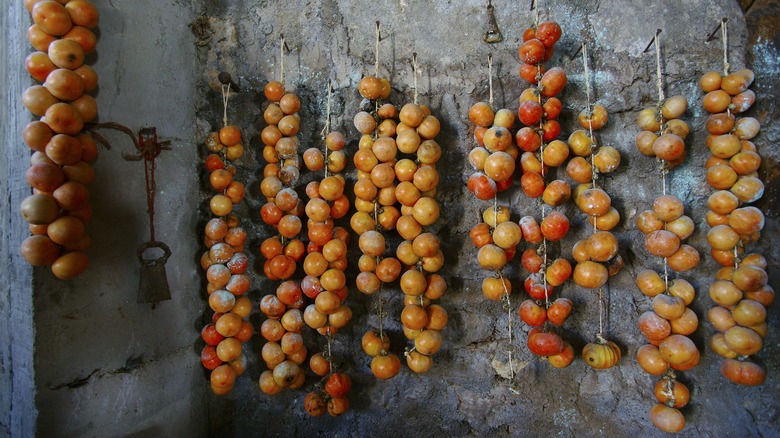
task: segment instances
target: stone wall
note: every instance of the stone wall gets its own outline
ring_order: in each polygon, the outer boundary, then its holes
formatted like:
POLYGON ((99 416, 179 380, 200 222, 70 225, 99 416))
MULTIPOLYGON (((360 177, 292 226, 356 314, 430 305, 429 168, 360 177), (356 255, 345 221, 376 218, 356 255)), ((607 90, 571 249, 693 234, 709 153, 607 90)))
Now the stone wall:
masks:
MULTIPOLYGON (((658 27, 662 29, 666 95, 684 94, 691 105, 685 119, 696 131, 688 137, 689 159, 671 175, 671 192, 682 198, 698 229, 688 242, 707 253, 705 213, 709 189, 704 181, 705 139, 698 78, 704 71, 721 69, 721 40, 704 41, 723 16, 730 17, 731 65, 743 66, 746 58, 756 67, 759 104, 756 110, 764 125, 760 147, 768 166, 763 175, 771 178, 777 153, 771 146, 779 132, 771 89, 777 73, 777 45, 755 36, 737 2, 610 2, 588 1, 542 2, 542 18, 556 19, 565 31, 551 64, 563 66, 570 78, 564 94, 564 139, 574 128, 576 115, 586 105, 582 59, 574 55, 583 40, 589 41, 596 102, 608 107, 611 122, 601 133, 602 142, 618 147, 623 159, 619 170, 602 181, 624 219, 616 230, 627 267, 609 282, 606 334, 620 345, 624 356, 619 366, 607 371, 593 371, 579 359, 567 369, 555 370, 526 351, 526 327, 515 317, 516 366, 521 368, 514 382, 506 381, 507 316, 500 304, 486 300, 479 290, 483 276, 467 233, 488 203, 476 201, 464 186, 470 171, 465 159, 473 140, 466 114, 471 104, 488 98, 487 54, 494 53, 495 106, 516 110, 522 88, 515 58, 523 29, 534 22, 527 6, 495 2, 497 22, 506 40, 493 46, 481 42, 486 27, 485 2, 351 1, 317 2, 215 2, 202 10, 214 33, 210 44, 199 49, 203 70, 201 89, 208 90, 198 114, 201 139, 222 120, 215 76, 223 69, 240 78, 243 92, 232 100, 231 121, 244 129, 254 155, 244 162, 252 189, 246 213, 256 215, 262 203, 258 198, 263 100, 262 86, 280 74, 279 36, 283 33, 291 51, 284 58, 286 86, 302 96, 302 147, 317 146, 324 118, 327 81, 334 85, 335 126, 350 138, 349 153, 356 151, 358 135, 351 122, 361 102, 355 86, 363 75, 374 73, 374 21, 381 20, 380 75, 390 79, 394 87, 390 100, 399 105, 413 100, 411 56, 416 51, 421 69, 419 102, 429 105, 442 124, 439 198, 443 209, 442 219, 433 227, 443 239, 447 261, 443 271, 451 287, 441 302, 450 313, 450 323, 443 333, 445 344, 428 375, 417 376, 405 368, 391 381, 377 381, 369 371, 370 360, 360 349, 360 338, 369 326, 376 327, 376 317, 371 314, 373 300, 354 291, 348 300, 355 313, 351 327, 336 335, 335 355, 353 379, 352 408, 343 418, 309 418, 302 408, 305 390, 266 397, 253 385, 265 367, 259 355, 263 340, 257 336, 252 345, 251 383, 245 380, 227 400, 212 397, 211 429, 214 433, 263 431, 266 435, 396 436, 537 435, 661 435, 648 420, 655 380, 641 370, 634 355, 644 341, 636 326, 637 317, 651 306, 632 280, 639 269, 661 267, 645 250, 634 217, 649 206, 661 189, 653 160, 640 155, 633 146, 636 113, 656 102, 654 50, 642 53, 658 27)), ((690 435, 753 435, 777 433, 777 378, 770 377, 762 388, 739 388, 719 376, 719 359, 705 346, 712 328, 704 320, 710 304, 706 291, 716 266, 707 255, 697 269, 681 276, 693 282, 699 293, 693 307, 703 323, 693 338, 705 355, 698 367, 681 375, 692 390, 692 402, 685 410, 690 435)), ((562 330, 578 351, 595 336, 598 325, 598 303, 595 295, 568 282, 561 293, 575 302, 575 313, 562 330)), ((574 242, 589 232, 584 218, 572 204, 561 209, 573 220, 573 230, 553 251, 568 255, 574 242)), ((391 340, 398 355, 406 344, 397 321, 402 306, 397 287, 389 287, 391 340)), ((512 206, 513 220, 537 210, 516 185, 498 199, 512 206)), ((778 252, 767 243, 777 234, 777 210, 770 205, 765 241, 757 246, 776 265, 778 252)), ((777 333, 768 336, 760 358, 770 370, 776 370, 777 333)), ((522 289, 523 270, 516 261, 508 271, 516 291, 522 289)), ((277 284, 255 277, 261 287, 255 298, 273 292, 277 284)), ((271 233, 255 216, 257 244, 271 233)), ((322 349, 325 340, 311 335, 310 342, 322 349)), ((518 304, 525 294, 515 291, 513 302, 518 304)))
MULTIPOLYGON (((160 2, 95 0, 101 12, 98 53, 91 61, 101 78, 98 99, 101 121, 117 121, 133 129, 156 125, 159 138, 173 140, 158 162, 157 233, 174 251, 167 270, 173 298, 154 307, 135 303, 139 272, 135 249, 148 235, 142 164, 121 159, 132 147, 122 135, 104 132, 114 146, 96 161, 97 181, 90 187, 95 216, 88 228, 93 242, 90 270, 71 282, 58 281, 45 269, 28 270, 16 253, 26 230, 18 214, 25 163, 17 133, 28 119, 16 99, 29 82, 21 64, 27 43, 1 44, 4 112, 0 112, 0 151, 9 159, 0 166, 0 186, 11 206, 0 213, 3 225, 0 278, 7 279, 0 290, 0 411, 0 435, 28 435, 35 429, 42 436, 204 436, 433 436, 662 436, 648 421, 654 380, 639 368, 634 353, 644 342, 635 321, 651 304, 633 285, 636 271, 660 266, 646 252, 634 220, 660 190, 653 160, 638 154, 633 143, 636 113, 656 102, 654 54, 642 52, 657 28, 661 28, 667 94, 688 96, 688 161, 671 176, 671 192, 682 198, 698 229, 688 242, 707 254, 705 212, 709 189, 704 181, 705 135, 697 79, 704 71, 721 69, 721 40, 704 41, 722 17, 730 17, 731 65, 755 68, 758 101, 751 113, 763 123, 757 144, 764 159, 765 198, 758 203, 768 214, 763 240, 753 247, 767 256, 772 285, 780 287, 778 237, 778 97, 779 79, 778 1, 541 1, 541 18, 558 20, 565 32, 551 63, 565 68, 570 80, 564 92, 563 139, 575 128, 576 114, 586 105, 583 69, 576 52, 583 39, 589 42, 595 100, 610 110, 610 122, 600 137, 622 153, 621 167, 602 182, 623 218, 616 231, 627 266, 609 282, 606 334, 623 349, 620 366, 601 372, 589 368, 578 358, 569 368, 555 370, 526 351, 526 328, 513 312, 516 379, 504 379, 508 336, 506 311, 480 293, 481 271, 467 233, 487 203, 476 201, 464 186, 470 171, 465 158, 472 144, 467 108, 488 98, 487 55, 493 53, 495 105, 515 111, 522 88, 515 58, 523 30, 534 22, 527 3, 493 1, 504 42, 490 46, 481 41, 487 26, 484 1, 375 0, 160 2), (310 375, 304 389, 267 397, 259 391, 261 336, 244 346, 250 365, 230 395, 220 398, 209 393, 208 373, 198 363, 200 328, 209 320, 203 276, 197 262, 208 208, 203 139, 223 118, 216 74, 225 69, 239 82, 242 92, 231 99, 229 119, 242 128, 248 153, 239 163, 240 180, 247 183, 248 199, 238 210, 251 234, 247 252, 254 260, 252 298, 256 304, 277 285, 260 277, 257 245, 272 232, 259 220, 263 85, 280 74, 279 34, 283 32, 290 50, 285 59, 285 83, 301 97, 302 145, 317 145, 324 120, 327 81, 334 85, 333 126, 349 136, 348 154, 356 151, 358 135, 351 121, 361 102, 355 86, 363 75, 374 73, 374 21, 382 21, 380 74, 393 82, 392 102, 402 104, 413 100, 411 56, 416 51, 421 69, 418 102, 429 105, 442 124, 439 198, 443 217, 433 228, 443 240, 447 262, 442 272, 451 286, 441 301, 451 317, 431 372, 419 377, 404 367, 394 380, 376 381, 359 341, 366 329, 376 324, 371 300, 353 289, 348 302, 354 313, 352 324, 337 335, 333 353, 353 381, 350 411, 341 418, 311 418, 303 411, 303 398, 317 381, 310 375), (197 18, 210 26, 212 37, 199 46, 187 25, 197 18)), ((699 291, 693 307, 702 322, 693 339, 703 352, 701 363, 681 378, 693 392, 685 410, 687 436, 772 436, 780 433, 777 303, 770 307, 770 332, 758 358, 768 370, 767 382, 759 388, 737 387, 719 376, 720 359, 706 347, 712 328, 704 319, 711 302, 705 293, 717 266, 706 254, 700 266, 683 276, 699 291)), ((598 331, 597 296, 568 282, 561 290, 576 306, 563 331, 578 352, 598 331)), ((6 42, 23 38, 29 22, 20 0, 12 0, 3 15, 6 42)), ((582 214, 570 203, 561 209, 572 219, 572 232, 552 251, 568 256, 574 242, 589 232, 582 214)), ((397 320, 402 304, 397 287, 391 284, 389 329, 396 355, 406 343, 397 320)), ((538 209, 516 186, 500 196, 500 202, 511 205, 514 221, 538 209)), ((522 299, 523 269, 514 261, 507 273, 513 282, 515 307, 522 299)), ((306 344, 322 349, 325 340, 309 332, 306 344)), ((251 318, 258 330, 263 317, 258 313, 251 318)))

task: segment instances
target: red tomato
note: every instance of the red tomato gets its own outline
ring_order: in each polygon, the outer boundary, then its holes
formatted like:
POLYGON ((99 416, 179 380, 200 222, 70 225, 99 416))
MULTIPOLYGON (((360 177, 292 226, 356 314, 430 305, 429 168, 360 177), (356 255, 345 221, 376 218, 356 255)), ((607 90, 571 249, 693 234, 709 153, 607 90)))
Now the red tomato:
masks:
POLYGON ((216 154, 211 154, 206 157, 205 162, 206 169, 210 173, 216 170, 220 169, 224 169, 224 163, 220 156, 216 154))
POLYGON ((204 341, 211 346, 215 346, 224 339, 224 336, 217 332, 214 324, 209 324, 204 326, 201 332, 201 336, 204 341))
POLYGON ((201 362, 204 367, 209 370, 214 370, 224 362, 218 358, 216 351, 216 348, 212 345, 208 345, 201 351, 201 362))
POLYGON ((333 373, 328 378, 325 384, 325 390, 331 397, 338 398, 342 398, 347 395, 351 388, 351 379, 346 373, 333 373))
POLYGON ((528 299, 528 300, 523 301, 519 307, 518 313, 523 321, 530 326, 535 327, 542 326, 547 319, 547 311, 533 300, 528 299))

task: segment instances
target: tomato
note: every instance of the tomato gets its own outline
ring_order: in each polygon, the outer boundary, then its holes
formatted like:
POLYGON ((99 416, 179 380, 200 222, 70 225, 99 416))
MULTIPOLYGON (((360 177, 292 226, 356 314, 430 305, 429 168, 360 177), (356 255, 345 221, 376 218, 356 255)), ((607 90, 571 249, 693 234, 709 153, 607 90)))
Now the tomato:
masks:
POLYGON ((489 299, 495 301, 499 301, 506 294, 511 294, 512 290, 512 286, 509 280, 504 277, 500 278, 494 277, 487 277, 483 279, 481 289, 484 295, 489 299))
POLYGON ((741 361, 734 359, 725 359, 721 364, 721 372, 723 376, 734 383, 749 386, 755 386, 760 385, 765 381, 766 373, 760 365, 749 361, 741 361))
POLYGON ((582 356, 586 364, 596 369, 607 369, 615 366, 621 357, 621 352, 619 348, 614 342, 604 340, 600 338, 596 343, 590 343, 583 347, 582 356))
POLYGON ((543 258, 537 253, 536 249, 530 248, 523 252, 521 259, 521 263, 526 270, 532 273, 537 273, 541 268, 543 262, 543 258))
POLYGON ((390 354, 379 355, 373 358, 371 364, 371 370, 375 377, 381 380, 385 380, 396 376, 400 370, 401 363, 399 358, 394 354, 390 353, 390 354))
POLYGON ((688 388, 683 384, 675 380, 665 378, 660 380, 655 384, 654 391, 656 397, 659 402, 667 405, 672 402, 674 403, 669 407, 681 408, 688 404, 690 397, 690 393, 688 388))
POLYGON ((300 370, 300 366, 289 360, 285 360, 273 368, 273 379, 277 385, 284 387, 290 387, 298 377, 300 370))
POLYGON ((638 323, 639 329, 648 340, 649 341, 660 341, 667 338, 671 332, 671 326, 668 321, 662 318, 652 311, 648 311, 639 316, 638 323))
POLYGON ((56 259, 52 264, 52 273, 60 279, 67 280, 74 278, 84 271, 88 267, 89 261, 87 255, 82 252, 74 251, 65 254, 56 259))
POLYGON ((564 214, 557 211, 553 211, 543 219, 541 225, 540 225, 542 233, 549 241, 557 241, 563 238, 570 228, 570 223, 568 219, 564 214))
POLYGON ((67 33, 72 27, 72 23, 71 18, 67 10, 61 3, 54 1, 41 1, 34 4, 31 11, 34 22, 39 26, 47 33, 54 36, 61 36, 67 33))
POLYGON ((697 357, 699 353, 697 348, 693 342, 688 337, 678 334, 674 334, 664 339, 659 346, 659 351, 664 359, 673 366, 686 364, 697 357))
POLYGON ((645 372, 650 374, 659 376, 665 374, 669 367, 668 362, 662 357, 657 347, 650 344, 646 344, 638 349, 637 354, 637 361, 645 372))
POLYGON ((538 125, 544 115, 544 111, 541 105, 536 101, 523 101, 518 108, 518 118, 520 122, 527 126, 534 126, 538 125))
POLYGON ((306 396, 304 400, 304 408, 307 413, 312 416, 318 417, 323 415, 327 410, 327 403, 323 397, 317 392, 309 392, 306 396))
POLYGON ((273 372, 270 370, 265 370, 261 375, 259 379, 259 386, 262 392, 268 395, 273 395, 277 394, 285 388, 275 383, 273 376, 273 372))
POLYGON ((527 343, 529 350, 534 354, 541 356, 549 356, 558 354, 562 352, 564 348, 564 342, 557 334, 549 332, 544 332, 540 331, 536 332, 533 331, 529 334, 527 343))
POLYGON ((570 343, 564 341, 564 348, 562 352, 554 355, 548 356, 548 361, 553 367, 558 368, 562 368, 566 367, 571 364, 574 358, 574 350, 570 343))
POLYGON ((210 375, 210 379, 212 387, 219 388, 229 388, 233 387, 235 381, 236 375, 235 370, 228 364, 222 364, 215 368, 210 375))
POLYGON ((547 319, 547 311, 533 300, 528 299, 522 302, 518 310, 519 315, 524 322, 530 326, 535 327, 542 326, 547 319))
POLYGON ((415 346, 416 350, 422 354, 428 355, 435 354, 441 348, 442 342, 442 338, 440 332, 436 330, 424 329, 414 339, 415 346))
POLYGON ((547 317, 550 322, 551 323, 558 326, 563 324, 571 313, 573 306, 573 304, 571 300, 567 298, 557 298, 547 310, 547 317))
POLYGON ((572 274, 572 267, 569 261, 563 258, 558 258, 547 268, 546 277, 548 283, 553 286, 558 286, 564 283, 572 274))
POLYGON ((327 408, 329 415, 334 416, 339 416, 343 414, 348 410, 349 406, 349 400, 346 398, 333 398, 328 401, 327 408))
POLYGON ((201 352, 201 362, 204 367, 210 370, 214 370, 224 362, 217 356, 215 347, 211 345, 207 345, 201 352))
POLYGON ((554 287, 548 284, 543 284, 543 278, 541 273, 535 273, 528 276, 524 282, 524 288, 531 298, 538 300, 548 299, 554 291, 554 287))
POLYGON ((538 64, 542 61, 545 54, 545 47, 543 43, 535 38, 524 42, 520 47, 518 51, 518 56, 522 62, 533 65, 538 64))
POLYGON ((669 433, 676 433, 682 431, 685 426, 685 418, 679 410, 672 408, 660 403, 654 405, 650 412, 650 419, 654 426, 660 430, 669 433))
POLYGON ((350 377, 344 373, 333 373, 328 378, 325 384, 325 390, 331 397, 338 398, 344 397, 350 390, 352 385, 350 377))
POLYGON ((544 46, 548 48, 553 47, 555 43, 559 40, 562 34, 561 28, 555 21, 547 21, 539 24, 535 32, 535 37, 542 42, 544 46))
POLYGON ((224 336, 219 333, 216 329, 214 324, 209 324, 204 326, 201 332, 201 337, 207 344, 211 346, 215 346, 224 339, 224 336))

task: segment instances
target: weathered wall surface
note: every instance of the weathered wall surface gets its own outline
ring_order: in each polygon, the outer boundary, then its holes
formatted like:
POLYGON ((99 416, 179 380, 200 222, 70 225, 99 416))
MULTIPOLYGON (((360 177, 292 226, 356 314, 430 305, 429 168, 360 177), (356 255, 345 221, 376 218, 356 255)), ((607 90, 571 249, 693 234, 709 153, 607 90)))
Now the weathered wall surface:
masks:
MULTIPOLYGON (((525 349, 527 328, 515 318, 515 357, 522 369, 511 383, 496 371, 506 365, 507 317, 500 304, 484 299, 479 286, 485 273, 480 270, 467 232, 487 203, 476 201, 464 188, 470 170, 464 162, 472 143, 466 112, 473 103, 488 99, 487 53, 494 53, 495 104, 515 111, 521 86, 515 58, 522 30, 534 21, 526 6, 494 2, 504 42, 489 46, 481 41, 487 26, 483 1, 387 1, 257 2, 220 1, 207 4, 203 12, 214 32, 211 42, 198 50, 204 73, 198 88, 208 90, 199 112, 199 139, 221 122, 221 102, 215 87, 217 71, 224 70, 239 78, 244 91, 231 102, 231 122, 241 125, 253 152, 243 163, 252 188, 246 213, 254 215, 257 244, 271 232, 257 218, 259 173, 264 83, 280 77, 279 36, 282 32, 291 51, 285 58, 285 83, 302 97, 302 145, 317 145, 324 118, 326 83, 334 83, 334 122, 352 141, 348 150, 353 153, 359 136, 350 123, 361 102, 355 86, 363 75, 374 73, 374 20, 382 22, 380 74, 393 82, 391 101, 399 105, 412 100, 411 54, 416 51, 422 71, 419 101, 429 105, 442 122, 439 197, 444 211, 437 226, 448 258, 443 272, 451 287, 441 302, 451 313, 443 350, 434 357, 434 369, 420 377, 404 369, 392 381, 377 381, 369 371, 370 360, 360 350, 360 337, 377 319, 370 315, 373 301, 354 290, 348 301, 355 314, 350 328, 336 335, 335 353, 353 378, 352 409, 342 418, 309 418, 302 408, 305 391, 283 393, 272 398, 259 393, 255 383, 264 366, 259 356, 262 338, 252 342, 252 365, 231 396, 212 399, 211 431, 217 434, 368 436, 484 436, 661 435, 648 421, 654 380, 636 364, 635 351, 644 343, 635 321, 651 304, 633 285, 637 270, 661 266, 646 254, 634 216, 648 207, 661 189, 653 160, 639 155, 633 144, 636 113, 657 101, 654 52, 642 53, 658 27, 662 32, 666 93, 687 95, 691 107, 685 118, 696 131, 688 138, 689 160, 671 176, 671 191, 685 201, 687 214, 696 220, 697 232, 688 242, 707 253, 704 215, 709 189, 705 183, 703 163, 707 154, 697 79, 704 71, 721 69, 721 41, 704 42, 721 17, 730 17, 731 65, 743 67, 746 57, 757 70, 758 116, 764 125, 759 145, 768 165, 762 176, 773 178, 777 153, 776 91, 771 91, 778 74, 776 28, 755 37, 736 1, 646 2, 632 0, 543 2, 542 18, 557 19, 565 32, 551 64, 564 66, 570 81, 564 93, 564 139, 574 128, 575 115, 585 106, 584 75, 579 55, 570 60, 584 38, 589 42, 596 100, 610 110, 610 124, 601 134, 602 142, 617 147, 624 158, 619 170, 603 181, 623 219, 617 230, 627 267, 609 282, 607 336, 621 346, 624 356, 618 368, 595 372, 578 359, 570 368, 555 371, 525 349)), ((778 435, 777 316, 770 317, 770 334, 759 357, 771 374, 762 388, 740 388, 725 381, 718 372, 720 360, 705 346, 712 328, 704 320, 710 304, 706 290, 717 267, 706 254, 698 268, 681 276, 693 282, 699 293, 693 307, 703 323, 693 338, 703 353, 701 364, 681 377, 692 390, 692 401, 685 409, 688 435, 778 435)), ((597 299, 592 293, 567 282, 561 293, 575 302, 575 313, 562 330, 578 351, 593 338, 598 326, 597 299)), ((573 220, 573 230, 554 251, 568 255, 574 242, 588 233, 583 217, 572 204, 561 209, 573 220)), ((776 268, 780 253, 768 243, 777 237, 777 209, 770 204, 764 241, 756 246, 776 268)), ((517 187, 500 196, 500 202, 511 204, 514 220, 538 210, 517 187)), ((397 354, 405 344, 397 319, 401 309, 400 294, 390 293, 391 337, 397 354)), ((516 291, 522 290, 523 270, 516 261, 509 270, 516 291)), ((255 301, 276 287, 256 276, 255 301)), ((750 26, 773 8, 749 17, 750 26)), ((517 291, 512 298, 516 306, 524 295, 517 291)), ((311 336, 311 342, 323 346, 324 340, 311 336)))

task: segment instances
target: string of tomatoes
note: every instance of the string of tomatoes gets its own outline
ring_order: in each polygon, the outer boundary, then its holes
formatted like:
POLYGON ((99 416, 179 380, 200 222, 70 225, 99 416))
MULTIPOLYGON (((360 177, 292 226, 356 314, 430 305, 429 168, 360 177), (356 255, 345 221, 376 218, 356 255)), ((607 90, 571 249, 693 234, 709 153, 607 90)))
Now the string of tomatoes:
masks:
POLYGON ((219 130, 210 132, 205 141, 206 148, 210 153, 205 160, 205 167, 209 175, 209 183, 213 194, 209 201, 209 208, 214 217, 205 224, 203 242, 207 249, 201 256, 200 263, 206 275, 209 308, 214 312, 210 322, 201 329, 201 338, 207 343, 201 352, 201 364, 211 372, 210 379, 211 390, 219 396, 232 392, 236 378, 245 372, 247 361, 242 352, 242 344, 248 341, 254 333, 253 325, 247 320, 252 310, 252 303, 247 295, 251 282, 246 272, 249 262, 244 250, 247 234, 241 225, 238 216, 233 213, 233 207, 243 201, 245 190, 244 184, 234 179, 237 169, 232 163, 241 158, 244 153, 240 130, 237 126, 228 124, 227 111, 230 94, 229 86, 222 85, 224 111, 223 125, 219 130))
POLYGON ((586 364, 596 369, 607 369, 616 365, 622 355, 619 347, 604 337, 604 287, 610 277, 617 274, 624 264, 618 252, 618 239, 610 231, 620 222, 620 216, 616 209, 611 206, 611 198, 598 184, 600 175, 610 173, 618 168, 621 158, 618 150, 613 147, 599 144, 594 133, 604 127, 608 121, 608 110, 600 104, 591 105, 591 89, 588 62, 588 46, 583 42, 582 53, 588 106, 579 113, 578 122, 583 129, 573 132, 569 138, 569 146, 575 157, 568 162, 566 169, 567 175, 580 185, 575 190, 575 202, 580 210, 588 216, 592 234, 586 239, 578 241, 572 248, 572 254, 576 263, 574 270, 574 281, 580 286, 596 290, 598 294, 599 329, 596 335, 596 341, 589 343, 583 348, 582 357, 586 364))
POLYGON ((679 118, 684 115, 688 107, 687 99, 683 96, 664 97, 664 86, 661 71, 660 41, 657 33, 655 39, 657 73, 658 105, 639 112, 637 123, 641 130, 636 137, 636 148, 646 156, 657 157, 663 193, 655 199, 651 210, 644 211, 637 218, 637 228, 645 234, 644 244, 648 253, 662 259, 663 270, 661 274, 650 268, 637 273, 636 283, 641 292, 652 299, 652 309, 645 312, 638 318, 638 327, 649 343, 637 350, 637 360, 642 368, 651 375, 664 377, 657 382, 654 390, 658 403, 651 408, 650 419, 655 427, 666 432, 679 432, 685 427, 685 418, 679 410, 689 402, 689 389, 677 379, 677 372, 690 369, 699 363, 700 351, 689 337, 698 327, 698 317, 689 307, 695 296, 695 291, 691 284, 682 278, 671 279, 669 270, 680 273, 689 271, 698 265, 700 257, 696 249, 682 242, 694 232, 694 221, 684 214, 684 204, 677 196, 667 193, 667 174, 682 163, 686 157, 685 140, 691 128, 679 118))
POLYGON ((387 242, 383 231, 394 229, 401 214, 394 205, 396 201, 393 185, 396 179, 394 165, 398 147, 392 138, 396 133, 397 108, 389 102, 380 106, 380 101, 388 98, 391 92, 391 85, 388 79, 379 77, 380 22, 376 22, 375 74, 364 76, 358 84, 358 92, 364 98, 360 110, 353 118, 353 125, 361 135, 358 148, 352 158, 357 171, 357 179, 354 185, 356 211, 350 219, 350 227, 359 236, 358 245, 362 254, 358 262, 359 273, 355 279, 355 285, 360 292, 368 296, 376 295, 374 312, 377 318, 377 328, 366 331, 362 338, 361 345, 364 352, 372 358, 370 367, 373 375, 383 380, 396 376, 400 370, 401 362, 397 355, 391 352, 389 336, 385 333, 386 303, 383 294, 385 283, 395 282, 400 275, 401 265, 397 258, 385 255, 388 249, 387 242), (385 137, 391 136, 389 140, 379 140, 381 134, 385 137))
POLYGON ((524 30, 522 44, 518 50, 518 55, 521 61, 520 77, 531 85, 521 93, 517 117, 524 126, 516 134, 517 145, 523 152, 520 158, 522 171, 521 188, 529 198, 540 198, 541 222, 532 215, 521 217, 519 224, 526 242, 540 245, 536 250, 530 248, 524 252, 521 261, 525 269, 530 272, 524 283, 525 289, 531 298, 520 305, 519 314, 526 324, 533 327, 528 333, 527 344, 530 351, 539 356, 546 357, 551 365, 558 368, 567 366, 573 361, 573 348, 551 329, 550 325, 561 326, 572 311, 573 303, 565 297, 550 302, 555 288, 561 285, 572 276, 572 266, 566 258, 559 257, 550 262, 550 244, 561 240, 570 230, 570 222, 564 213, 552 209, 566 203, 571 197, 571 189, 565 181, 558 179, 548 182, 549 168, 562 166, 569 156, 569 145, 557 139, 562 132, 558 120, 563 104, 557 96, 562 92, 567 83, 566 73, 559 66, 547 69, 541 64, 552 58, 555 45, 562 35, 561 27, 554 21, 538 22, 538 8, 534 26, 524 30))
POLYGON ((308 170, 314 172, 323 171, 322 179, 310 182, 305 189, 309 199, 304 210, 308 218, 309 242, 303 266, 306 276, 301 283, 305 295, 314 299, 314 303, 306 307, 303 317, 308 327, 315 329, 327 339, 327 351, 311 355, 309 364, 312 371, 323 379, 322 386, 308 393, 304 400, 304 408, 311 416, 319 416, 327 412, 332 416, 342 415, 349 407, 348 394, 351 388, 351 379, 347 373, 337 372, 331 346, 334 335, 349 323, 352 317, 352 310, 346 303, 346 278, 344 272, 347 266, 347 249, 350 238, 347 229, 335 225, 335 220, 343 218, 347 214, 350 202, 343 192, 345 181, 341 173, 346 166, 346 155, 343 150, 346 143, 344 135, 336 131, 330 132, 330 104, 331 88, 329 83, 326 122, 322 132, 323 150, 312 147, 303 152, 303 160, 308 170), (343 292, 332 292, 329 284, 337 277, 344 280, 343 292))
MULTIPOLYGON (((442 345, 441 331, 448 323, 448 314, 444 307, 432 302, 441 298, 447 287, 445 279, 437 273, 444 265, 444 257, 438 235, 425 229, 434 225, 440 216, 440 208, 436 199, 439 176, 436 165, 442 154, 441 146, 434 140, 441 128, 439 120, 432 115, 429 106, 417 104, 417 82, 418 68, 416 52, 413 56, 414 101, 404 105, 398 113, 395 142, 401 158, 394 165, 397 183, 394 187, 394 194, 400 206, 401 215, 396 223, 396 231, 403 240, 397 247, 396 256, 406 269, 400 277, 400 286, 404 296, 404 307, 400 316, 405 337, 413 342, 413 346, 405 351, 406 363, 412 371, 419 374, 427 372, 433 364, 432 355, 438 352, 442 345)), ((375 141, 374 146, 380 141, 381 137, 375 141)))
POLYGON ((22 201, 20 211, 32 235, 21 243, 20 252, 29 264, 35 266, 49 266, 56 277, 66 280, 76 277, 88 267, 89 260, 85 252, 92 242, 84 228, 92 216, 88 186, 96 178, 91 164, 97 159, 97 147, 92 137, 83 131, 85 124, 97 117, 97 103, 89 93, 97 87, 98 77, 92 68, 84 64, 85 56, 95 52, 97 38, 93 31, 99 23, 99 12, 93 3, 88 0, 53 1, 25 0, 24 4, 34 22, 27 31, 27 39, 36 51, 29 54, 25 60, 25 66, 30 76, 41 84, 28 87, 22 94, 22 103, 33 115, 41 118, 29 123, 22 132, 23 141, 31 149, 30 165, 25 176, 34 193, 22 201))
POLYGON ((746 68, 731 73, 728 61, 728 42, 727 21, 721 23, 724 51, 723 74, 713 71, 705 73, 698 84, 704 93, 701 106, 710 114, 705 125, 709 135, 706 142, 711 154, 705 162, 707 183, 716 191, 709 196, 706 220, 710 228, 707 237, 713 259, 722 266, 709 289, 709 297, 715 305, 708 312, 708 319, 717 331, 710 339, 710 347, 723 358, 720 372, 731 382, 748 386, 755 386, 764 383, 766 373, 763 367, 749 358, 761 351, 767 331, 767 308, 774 300, 774 291, 768 283, 767 260, 759 253, 745 254, 745 246, 759 240, 765 221, 763 212, 751 204, 763 196, 764 184, 756 175, 762 160, 753 141, 760 131, 760 124, 757 119, 743 114, 754 105, 756 94, 749 89, 754 79, 754 73, 746 68))
MULTIPOLYGON (((305 373, 302 366, 308 355, 302 335, 304 316, 301 310, 305 304, 301 284, 292 279, 297 269, 297 263, 304 259, 307 247, 299 237, 302 230, 301 216, 304 212, 304 204, 294 188, 300 177, 299 141, 296 136, 300 128, 300 118, 298 114, 301 104, 299 97, 294 93, 286 90, 283 81, 270 81, 264 88, 264 94, 269 103, 263 114, 267 126, 261 131, 261 139, 264 145, 262 156, 268 164, 264 167, 260 190, 266 201, 259 213, 263 221, 279 234, 267 238, 260 244, 260 252, 266 260, 263 265, 263 273, 271 281, 281 281, 274 293, 267 294, 261 299, 260 310, 267 318, 261 326, 261 335, 268 341, 262 346, 261 355, 268 369, 263 372, 259 379, 259 387, 266 395, 274 395, 286 388, 299 389, 305 382, 305 373)), ((334 285, 327 281, 321 285, 329 290, 335 290, 344 286, 334 275, 334 285)), ((283 59, 284 43, 282 38, 281 46, 283 59)))

